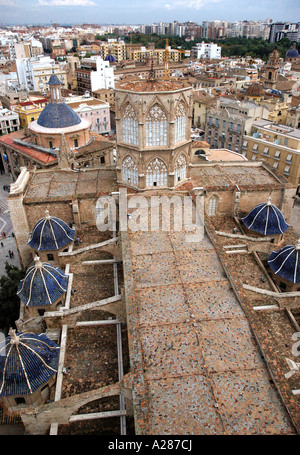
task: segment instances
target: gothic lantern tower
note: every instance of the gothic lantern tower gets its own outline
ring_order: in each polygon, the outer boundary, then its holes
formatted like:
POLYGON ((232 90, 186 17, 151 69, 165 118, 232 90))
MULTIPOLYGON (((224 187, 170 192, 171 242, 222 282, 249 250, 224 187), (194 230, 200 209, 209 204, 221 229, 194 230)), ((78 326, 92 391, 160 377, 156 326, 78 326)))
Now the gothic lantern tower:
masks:
POLYGON ((189 167, 191 160, 191 141, 190 134, 191 130, 192 108, 191 87, 185 81, 173 80, 157 80, 152 76, 146 80, 124 80, 119 83, 116 89, 115 101, 116 105, 117 149, 118 150, 117 169, 118 182, 130 186, 142 189, 157 187, 173 188, 189 178, 189 167))

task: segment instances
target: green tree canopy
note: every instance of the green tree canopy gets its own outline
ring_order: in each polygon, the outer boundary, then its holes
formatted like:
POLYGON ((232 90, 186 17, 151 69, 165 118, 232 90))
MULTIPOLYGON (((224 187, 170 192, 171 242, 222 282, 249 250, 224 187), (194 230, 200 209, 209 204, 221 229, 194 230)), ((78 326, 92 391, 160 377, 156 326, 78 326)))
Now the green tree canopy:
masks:
POLYGON ((5 265, 5 274, 0 277, 0 329, 7 333, 10 327, 15 327, 15 321, 19 318, 20 300, 16 293, 18 289, 19 283, 24 277, 26 274, 17 267, 6 262, 5 265))

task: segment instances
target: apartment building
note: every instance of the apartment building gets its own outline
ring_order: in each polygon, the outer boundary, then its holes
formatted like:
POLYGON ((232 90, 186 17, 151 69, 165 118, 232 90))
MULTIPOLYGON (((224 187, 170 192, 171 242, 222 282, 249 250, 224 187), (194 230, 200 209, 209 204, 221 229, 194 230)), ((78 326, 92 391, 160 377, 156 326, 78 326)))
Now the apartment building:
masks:
POLYGON ((203 42, 201 43, 197 43, 195 47, 194 45, 191 50, 191 57, 197 59, 220 59, 221 57, 221 47, 214 43, 207 43, 203 42))
POLYGON ((48 56, 41 56, 43 57, 25 58, 16 60, 16 67, 20 88, 29 91, 40 91, 43 93, 49 92, 48 82, 52 74, 55 74, 60 80, 64 88, 68 89, 67 76, 67 72, 64 67, 64 66, 56 62, 48 56))
POLYGON ((82 59, 80 67, 76 69, 77 89, 79 93, 84 93, 87 91, 90 93, 102 89, 107 89, 114 88, 114 68, 110 67, 110 63, 108 61, 104 61, 100 56, 94 56, 90 58, 82 59))
POLYGON ((87 120, 91 123, 90 130, 96 133, 101 134, 107 134, 111 131, 110 116, 110 108, 109 103, 86 95, 87 96, 71 96, 64 99, 64 102, 70 106, 77 114, 81 119, 87 120))
POLYGON ((243 154, 249 160, 263 160, 268 162, 277 170, 285 175, 292 184, 298 187, 300 176, 300 130, 286 125, 279 124, 263 119, 253 123, 251 133, 244 136, 242 146, 243 154))
POLYGON ((100 45, 100 54, 103 60, 105 59, 108 54, 115 56, 116 62, 121 62, 121 61, 126 59, 126 46, 124 41, 122 40, 118 40, 108 39, 108 41, 102 41, 100 45))
POLYGON ((223 98, 218 98, 216 108, 208 111, 207 116, 205 132, 205 140, 209 143, 212 148, 226 148, 242 154, 243 135, 250 132, 254 122, 263 118, 267 118, 268 110, 263 107, 251 102, 241 102, 235 99, 223 98))
POLYGON ((19 117, 20 125, 21 128, 25 128, 33 121, 37 120, 40 114, 48 102, 47 98, 39 98, 41 99, 30 100, 19 102, 15 110, 19 117))
POLYGON ((0 136, 5 135, 18 130, 20 125, 19 120, 18 114, 12 111, 5 108, 0 108, 0 136))

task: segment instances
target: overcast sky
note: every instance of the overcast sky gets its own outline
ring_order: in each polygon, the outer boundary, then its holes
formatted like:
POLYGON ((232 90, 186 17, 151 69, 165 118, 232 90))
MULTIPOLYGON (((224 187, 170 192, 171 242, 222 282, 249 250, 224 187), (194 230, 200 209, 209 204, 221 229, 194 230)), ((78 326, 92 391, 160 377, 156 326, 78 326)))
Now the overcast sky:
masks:
POLYGON ((58 0, 0 0, 0 23, 11 24, 41 24, 55 22, 63 24, 86 23, 109 24, 150 24, 154 22, 161 22, 186 21, 190 20, 201 24, 202 20, 225 20, 231 22, 238 20, 264 20, 271 17, 275 22, 280 20, 296 22, 300 21, 300 0, 294 0, 170 0, 58 0))

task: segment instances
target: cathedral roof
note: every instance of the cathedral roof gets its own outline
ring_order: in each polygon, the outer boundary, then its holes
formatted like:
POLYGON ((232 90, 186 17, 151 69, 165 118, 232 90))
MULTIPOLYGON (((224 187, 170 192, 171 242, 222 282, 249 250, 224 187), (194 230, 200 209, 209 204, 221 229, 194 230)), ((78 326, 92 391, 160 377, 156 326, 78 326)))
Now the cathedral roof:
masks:
POLYGON ((67 290, 68 280, 68 276, 64 274, 61 270, 47 263, 42 263, 37 256, 35 259, 35 264, 28 269, 24 279, 20 281, 17 294, 23 303, 27 306, 39 306, 50 305, 58 300, 67 290))
POLYGON ((255 232, 265 235, 270 235, 283 234, 289 226, 286 222, 280 210, 273 204, 271 202, 270 197, 266 203, 262 203, 257 205, 250 211, 246 217, 242 218, 243 222, 247 228, 255 232))
POLYGON ((31 233, 29 237, 28 244, 33 248, 39 251, 57 250, 71 243, 74 239, 75 234, 75 230, 69 227, 65 222, 58 218, 50 216, 47 210, 46 211, 45 217, 39 220, 36 224, 31 233))
POLYGON ((64 103, 48 103, 43 110, 39 116, 37 124, 45 128, 55 128, 53 129, 61 128, 65 128, 77 125, 81 123, 81 119, 77 114, 68 104, 64 103))
POLYGON ((37 334, 24 332, 16 334, 14 330, 10 330, 8 337, 0 342, 0 396, 4 396, 27 395, 34 392, 44 384, 57 372, 59 353, 59 347, 44 334, 37 334))
POLYGON ((290 245, 286 246, 279 251, 272 252, 268 260, 268 263, 274 273, 292 283, 300 283, 300 241, 299 239, 297 245, 290 245))

